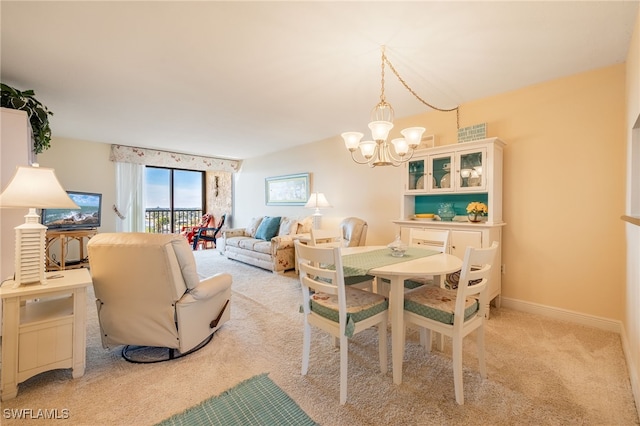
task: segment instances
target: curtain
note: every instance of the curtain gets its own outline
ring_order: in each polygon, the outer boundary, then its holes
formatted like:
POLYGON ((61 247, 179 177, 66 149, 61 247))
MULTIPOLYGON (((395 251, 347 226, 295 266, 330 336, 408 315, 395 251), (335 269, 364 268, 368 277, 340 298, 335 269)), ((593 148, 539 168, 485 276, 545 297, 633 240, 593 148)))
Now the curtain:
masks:
POLYGON ((144 223, 145 212, 144 203, 144 165, 125 162, 116 162, 116 203, 114 206, 114 210, 118 218, 116 224, 116 232, 145 232, 144 223))

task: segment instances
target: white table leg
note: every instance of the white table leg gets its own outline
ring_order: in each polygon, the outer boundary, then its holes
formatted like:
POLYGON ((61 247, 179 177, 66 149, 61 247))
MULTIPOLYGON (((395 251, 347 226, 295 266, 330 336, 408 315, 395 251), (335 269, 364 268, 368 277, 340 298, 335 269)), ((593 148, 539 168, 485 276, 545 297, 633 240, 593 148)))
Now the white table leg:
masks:
POLYGON ((389 305, 391 321, 392 347, 392 360, 393 382, 398 385, 402 383, 402 372, 405 341, 404 324, 403 320, 404 310, 404 278, 400 276, 392 276, 389 294, 389 305))
POLYGON ((17 375, 18 371, 18 341, 20 314, 20 306, 19 297, 4 298, 3 317, 2 357, 2 367, 0 370, 0 400, 5 401, 17 397, 18 387, 17 375))

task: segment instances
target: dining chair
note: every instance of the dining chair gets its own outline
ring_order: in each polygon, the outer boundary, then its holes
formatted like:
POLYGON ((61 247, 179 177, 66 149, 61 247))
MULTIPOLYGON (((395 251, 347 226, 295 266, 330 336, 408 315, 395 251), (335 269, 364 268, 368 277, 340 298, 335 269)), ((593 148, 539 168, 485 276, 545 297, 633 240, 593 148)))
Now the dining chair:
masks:
MULTIPOLYGON (((410 228, 409 233, 409 246, 414 246, 437 251, 441 253, 445 253, 448 247, 448 245, 450 230, 424 229, 410 228)), ((412 289, 426 284, 429 285, 439 285, 439 283, 434 283, 434 276, 422 276, 420 277, 413 277, 405 280, 404 286, 408 289, 412 289)))
POLYGON ((311 229, 310 234, 310 238, 309 245, 314 246, 321 245, 325 246, 341 247, 342 241, 340 230, 336 228, 331 228, 327 229, 311 229))
POLYGON ((477 350, 481 377, 486 379, 486 370, 484 346, 484 337, 485 311, 488 304, 487 286, 491 270, 498 248, 498 243, 494 241, 490 248, 479 248, 467 247, 463 261, 458 289, 452 290, 435 286, 421 286, 405 292, 404 309, 405 334, 407 326, 414 325, 427 330, 427 336, 425 348, 428 353, 431 349, 431 331, 452 337, 454 386, 456 402, 460 405, 464 405, 462 359, 462 345, 464 337, 476 329, 477 336, 477 350), (474 281, 478 283, 469 286, 474 281))
POLYGON ((339 341, 340 353, 340 405, 346 404, 347 395, 348 347, 348 340, 354 335, 368 328, 378 326, 379 366, 382 373, 387 373, 387 334, 388 302, 386 298, 380 295, 345 285, 344 274, 340 248, 304 245, 299 241, 294 241, 302 291, 302 311, 304 315, 302 367, 301 374, 306 375, 308 371, 311 341, 311 325, 328 333, 339 341))
MULTIPOLYGON (((337 228, 333 229, 311 229, 310 236, 309 245, 313 246, 332 247, 343 247, 342 231, 337 228)), ((375 277, 370 275, 364 275, 362 276, 357 276, 345 277, 345 283, 346 285, 370 291, 374 291, 375 277)))

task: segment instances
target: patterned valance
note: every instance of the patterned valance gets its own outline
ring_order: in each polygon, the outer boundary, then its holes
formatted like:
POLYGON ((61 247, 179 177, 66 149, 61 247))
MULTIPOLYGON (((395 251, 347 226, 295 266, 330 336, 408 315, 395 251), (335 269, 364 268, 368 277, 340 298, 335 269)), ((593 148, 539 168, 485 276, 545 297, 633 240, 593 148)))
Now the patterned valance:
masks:
POLYGON ((110 161, 139 164, 151 166, 176 168, 192 170, 238 172, 242 161, 237 160, 233 160, 170 152, 151 149, 118 145, 111 145, 110 161))

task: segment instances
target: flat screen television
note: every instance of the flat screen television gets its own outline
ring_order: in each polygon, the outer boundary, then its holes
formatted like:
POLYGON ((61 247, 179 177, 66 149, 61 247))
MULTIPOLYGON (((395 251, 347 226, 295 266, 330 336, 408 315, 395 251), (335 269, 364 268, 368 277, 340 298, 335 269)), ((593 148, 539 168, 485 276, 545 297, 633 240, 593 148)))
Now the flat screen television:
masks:
POLYGON ((46 226, 50 229, 66 230, 79 229, 90 229, 99 227, 101 224, 101 204, 102 194, 73 191, 66 191, 69 196, 81 209, 43 209, 41 215, 42 224, 46 226))

